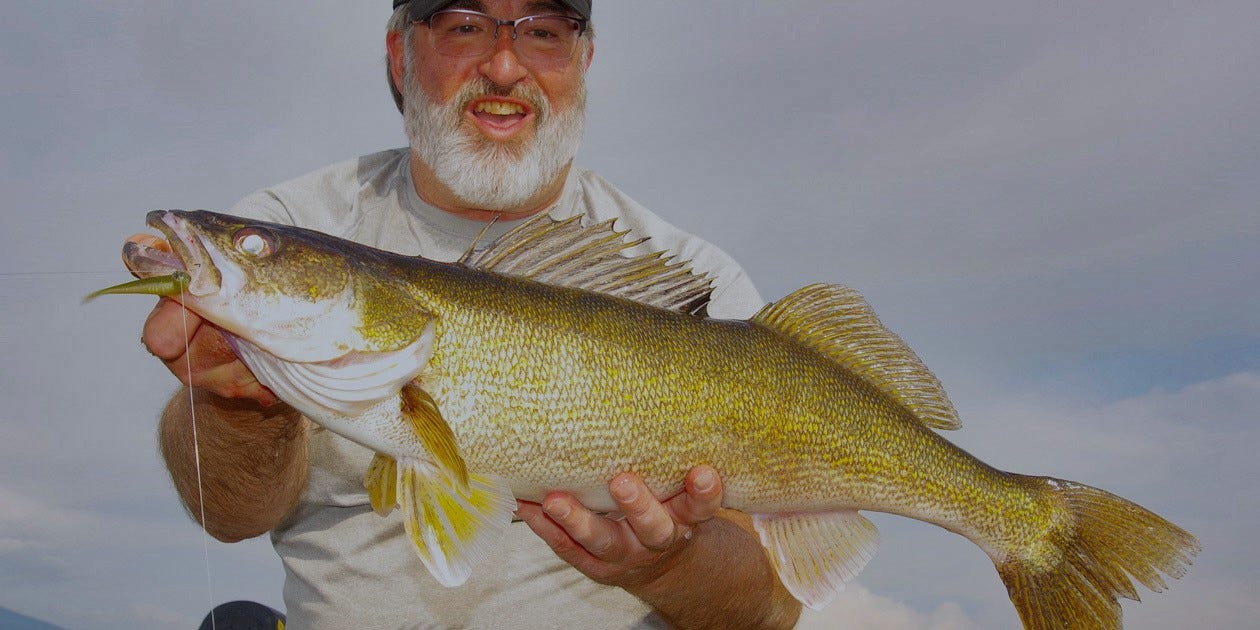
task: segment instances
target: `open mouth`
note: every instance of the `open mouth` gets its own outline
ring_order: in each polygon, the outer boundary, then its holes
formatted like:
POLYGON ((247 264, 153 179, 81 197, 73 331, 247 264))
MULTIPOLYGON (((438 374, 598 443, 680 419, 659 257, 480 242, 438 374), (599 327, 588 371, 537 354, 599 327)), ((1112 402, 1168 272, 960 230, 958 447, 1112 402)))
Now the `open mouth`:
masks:
POLYGON ((170 245, 164 240, 146 235, 138 235, 125 242, 123 252, 123 258, 126 265, 133 274, 140 278, 145 278, 162 275, 168 275, 176 271, 184 271, 183 261, 170 250, 170 245))
POLYGON ((493 138, 506 139, 519 133, 535 116, 533 109, 527 102, 511 98, 497 97, 490 97, 474 100, 467 109, 467 113, 484 133, 493 138))
POLYGON ((173 211, 154 211, 146 214, 146 224, 161 232, 166 237, 165 241, 155 238, 132 238, 124 244, 123 259, 129 270, 141 279, 183 272, 189 277, 188 292, 197 296, 210 294, 218 290, 220 283, 219 274, 201 241, 189 227, 188 222, 173 211))

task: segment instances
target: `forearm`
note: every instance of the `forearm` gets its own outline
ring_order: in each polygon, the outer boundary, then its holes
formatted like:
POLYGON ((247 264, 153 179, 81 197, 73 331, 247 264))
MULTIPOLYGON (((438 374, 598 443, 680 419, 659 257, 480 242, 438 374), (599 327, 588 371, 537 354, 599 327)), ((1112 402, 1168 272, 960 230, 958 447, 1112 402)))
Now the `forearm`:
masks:
POLYGON ((747 516, 730 510, 724 510, 716 517, 699 525, 693 538, 674 560, 678 564, 655 581, 637 589, 635 593, 672 624, 680 628, 792 628, 801 613, 801 606, 778 581, 747 516))
POLYGON ((182 387, 165 406, 159 425, 159 446, 177 492, 194 519, 200 521, 204 509, 206 530, 218 540, 232 542, 259 535, 273 528, 295 504, 306 482, 307 474, 307 439, 304 421, 296 411, 282 403, 265 409, 253 401, 223 398, 201 389, 193 389, 197 432, 194 445, 189 390, 182 387))

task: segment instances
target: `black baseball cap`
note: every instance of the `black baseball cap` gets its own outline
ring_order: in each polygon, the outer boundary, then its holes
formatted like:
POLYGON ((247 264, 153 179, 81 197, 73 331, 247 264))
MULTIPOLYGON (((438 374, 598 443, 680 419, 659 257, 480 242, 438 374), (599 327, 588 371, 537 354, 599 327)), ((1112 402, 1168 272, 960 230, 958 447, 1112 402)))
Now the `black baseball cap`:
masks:
MULTIPOLYGON (((393 0, 393 8, 396 9, 402 5, 410 3, 413 17, 421 19, 427 18, 433 13, 452 2, 452 0, 393 0)), ((591 18, 592 0, 559 0, 587 20, 591 18)))

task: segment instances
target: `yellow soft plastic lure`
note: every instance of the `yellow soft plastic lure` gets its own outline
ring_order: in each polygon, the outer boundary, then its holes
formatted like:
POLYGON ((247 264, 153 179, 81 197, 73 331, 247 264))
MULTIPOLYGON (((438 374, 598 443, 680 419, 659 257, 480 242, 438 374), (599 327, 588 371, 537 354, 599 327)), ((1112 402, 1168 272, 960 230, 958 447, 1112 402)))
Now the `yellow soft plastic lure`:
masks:
POLYGON ((168 275, 143 278, 98 290, 86 296, 83 301, 85 303, 99 296, 109 294, 146 294, 164 296, 178 296, 186 290, 191 280, 190 275, 183 271, 176 271, 168 275))

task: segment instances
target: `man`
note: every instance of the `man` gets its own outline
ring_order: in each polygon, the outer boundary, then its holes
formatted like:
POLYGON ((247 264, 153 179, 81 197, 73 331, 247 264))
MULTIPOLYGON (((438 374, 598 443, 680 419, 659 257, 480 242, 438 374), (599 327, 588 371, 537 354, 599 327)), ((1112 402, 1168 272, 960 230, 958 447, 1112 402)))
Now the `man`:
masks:
MULTIPOLYGON (((784 627, 793 625, 801 609, 776 579, 746 518, 720 509, 722 485, 714 470, 702 466, 689 472, 683 493, 662 503, 632 474, 618 475, 608 486, 625 519, 615 520, 593 513, 567 494, 553 492, 541 504, 521 503, 499 555, 475 567, 468 584, 451 590, 436 584, 415 556, 397 513, 383 519, 371 510, 362 482, 371 452, 310 424, 261 385, 227 347, 221 333, 172 301, 162 300, 144 325, 144 343, 188 386, 168 402, 158 430, 163 454, 183 501, 217 539, 231 542, 269 531, 286 568, 285 597, 290 628, 511 626, 520 627, 784 627)), ((586 70, 594 53, 589 2, 396 0, 386 39, 390 83, 405 119, 410 149, 387 151, 329 167, 242 199, 232 213, 301 225, 390 250, 441 260, 455 260, 493 217, 492 237, 539 212, 600 220, 610 218, 717 279, 710 315, 747 318, 762 304, 743 271, 722 251, 661 221, 596 175, 572 166, 582 131, 586 70)))

